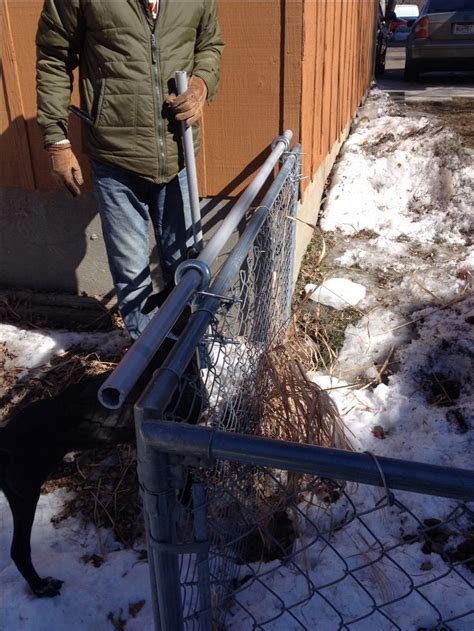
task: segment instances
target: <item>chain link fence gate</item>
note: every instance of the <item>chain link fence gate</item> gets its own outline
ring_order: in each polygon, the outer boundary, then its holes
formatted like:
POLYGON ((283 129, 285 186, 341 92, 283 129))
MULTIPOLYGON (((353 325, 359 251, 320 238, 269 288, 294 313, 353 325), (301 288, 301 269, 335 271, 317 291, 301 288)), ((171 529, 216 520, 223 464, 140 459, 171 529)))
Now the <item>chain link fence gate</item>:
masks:
POLYGON ((235 629, 369 629, 466 630, 474 628, 473 583, 474 512, 466 502, 474 500, 474 472, 453 470, 277 440, 279 423, 263 430, 265 394, 271 386, 264 363, 269 351, 277 353, 290 315, 295 219, 300 171, 299 147, 285 156, 283 168, 210 288, 199 293, 189 323, 149 390, 141 398, 136 409, 139 474, 143 495, 156 628, 165 631, 235 629), (419 515, 416 495, 409 490, 432 494, 430 515, 419 515))

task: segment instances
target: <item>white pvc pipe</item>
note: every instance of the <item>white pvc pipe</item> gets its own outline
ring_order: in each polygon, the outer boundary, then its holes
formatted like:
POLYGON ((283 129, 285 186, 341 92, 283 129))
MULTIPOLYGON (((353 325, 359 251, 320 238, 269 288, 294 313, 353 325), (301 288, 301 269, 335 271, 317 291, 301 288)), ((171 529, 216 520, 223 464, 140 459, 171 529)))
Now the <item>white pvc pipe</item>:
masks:
MULTIPOLYGON (((201 216, 199 199, 197 175, 194 150, 192 127, 187 125, 183 120, 181 125, 183 141, 183 145, 191 209, 193 238, 196 249, 201 252, 203 245, 203 239, 201 223, 201 216)), ((188 86, 187 75, 186 71, 176 71, 175 76, 178 96, 182 94, 186 91, 188 86)))

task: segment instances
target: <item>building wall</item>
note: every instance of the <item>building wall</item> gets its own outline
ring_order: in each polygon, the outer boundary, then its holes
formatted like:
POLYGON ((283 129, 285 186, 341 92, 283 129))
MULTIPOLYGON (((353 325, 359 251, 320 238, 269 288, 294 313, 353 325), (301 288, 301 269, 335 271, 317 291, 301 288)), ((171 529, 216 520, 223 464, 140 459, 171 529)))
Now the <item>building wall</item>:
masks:
POLYGON ((294 269, 298 271, 305 250, 313 234, 311 226, 317 223, 325 183, 344 140, 349 132, 351 122, 369 87, 373 75, 374 57, 374 40, 375 18, 379 2, 370 0, 349 0, 345 1, 321 0, 304 0, 304 22, 302 68, 301 141, 303 153, 302 166, 302 196, 298 215, 301 220, 297 225, 297 242, 294 269))
MULTIPOLYGON (((315 190, 311 183, 321 178, 321 164, 327 170, 332 163, 332 155, 369 84, 371 76, 373 19, 376 0, 219 0, 219 14, 225 47, 218 96, 203 116, 203 140, 198 162, 200 193, 209 200, 207 219, 215 228, 212 207, 222 208, 220 201, 237 196, 266 157, 271 140, 285 129, 293 129, 295 141, 302 141, 303 151, 302 213, 308 216, 307 203, 314 207, 314 219, 320 202, 313 196, 304 195, 306 190, 315 190)), ((111 284, 104 263, 102 239, 88 176, 87 158, 80 153, 79 121, 72 117, 70 136, 86 175, 86 185, 80 201, 73 200, 52 182, 47 158, 36 122, 34 35, 43 0, 3 0, 0 6, 2 26, 2 67, 0 139, 0 182, 2 239, 5 245, 0 254, 0 283, 102 293, 111 284), (65 260, 70 249, 76 256, 66 264, 68 281, 59 270, 58 260, 65 260)), ((75 91, 72 101, 78 103, 75 91)))
POLYGON ((348 1, 304 0, 304 41, 302 65, 302 112, 301 139, 303 147, 303 175, 307 177, 306 186, 310 183, 317 170, 352 118, 366 91, 372 74, 373 53, 374 3, 370 0, 348 1))

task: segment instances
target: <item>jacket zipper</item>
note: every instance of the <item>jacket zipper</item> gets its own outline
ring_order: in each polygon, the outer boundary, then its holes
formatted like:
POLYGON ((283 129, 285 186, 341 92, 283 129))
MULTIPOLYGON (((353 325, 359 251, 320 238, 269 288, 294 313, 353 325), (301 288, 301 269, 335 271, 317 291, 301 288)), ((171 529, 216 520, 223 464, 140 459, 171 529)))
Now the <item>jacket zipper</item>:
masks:
POLYGON ((162 182, 164 179, 164 172, 165 158, 163 126, 161 120, 161 113, 158 109, 158 104, 162 102, 163 98, 158 73, 158 59, 155 32, 153 30, 151 33, 151 53, 152 63, 158 99, 157 110, 157 125, 159 126, 158 135, 158 143, 160 156, 161 158, 159 172, 159 178, 162 182))
POLYGON ((156 42, 156 38, 154 30, 160 15, 157 16, 153 28, 149 23, 145 8, 141 1, 142 0, 137 0, 141 7, 141 11, 147 26, 150 33, 150 39, 151 59, 153 71, 153 76, 158 100, 155 106, 155 110, 157 129, 157 139, 159 159, 158 178, 160 182, 164 182, 165 162, 165 155, 164 140, 163 125, 161 119, 161 112, 159 109, 159 104, 161 104, 163 100, 162 92, 158 72, 158 58, 156 42))

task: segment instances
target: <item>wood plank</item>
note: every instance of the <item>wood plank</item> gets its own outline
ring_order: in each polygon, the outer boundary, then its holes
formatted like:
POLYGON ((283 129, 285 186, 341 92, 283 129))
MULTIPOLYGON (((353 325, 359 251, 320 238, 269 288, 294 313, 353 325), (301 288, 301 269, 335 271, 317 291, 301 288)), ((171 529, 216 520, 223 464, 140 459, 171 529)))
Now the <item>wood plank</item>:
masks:
POLYGON ((355 3, 350 2, 349 6, 350 10, 350 56, 348 74, 347 80, 348 84, 348 109, 347 118, 352 118, 354 111, 354 91, 353 78, 355 59, 355 51, 356 29, 355 27, 356 23, 357 13, 355 3))
POLYGON ((303 53, 303 0, 282 0, 281 23, 283 42, 280 60, 282 71, 283 85, 279 87, 283 92, 283 98, 281 102, 282 108, 280 115, 281 122, 280 131, 291 129, 293 133, 293 144, 301 141, 301 108, 303 67, 302 69, 303 53))
POLYGON ((340 50, 342 34, 341 31, 341 4, 340 0, 335 0, 334 5, 334 30, 332 52, 332 68, 331 91, 331 113, 330 117, 329 150, 337 139, 339 135, 338 128, 338 110, 340 99, 340 86, 339 82, 340 72, 340 50))
POLYGON ((33 191, 35 185, 30 148, 27 133, 23 100, 20 86, 18 64, 15 43, 22 40, 14 39, 11 26, 9 3, 5 0, 0 6, 0 13, 2 37, 2 88, 5 110, 2 114, 1 131, 1 153, 0 184, 18 186, 33 191))
POLYGON ((338 134, 340 135, 347 123, 347 105, 349 56, 350 52, 349 45, 349 2, 343 2, 342 7, 342 14, 343 36, 341 39, 341 61, 340 63, 341 69, 340 73, 341 93, 339 108, 338 129, 338 134))
POLYGON ((313 129, 316 109, 315 78, 315 67, 317 63, 316 43, 317 39, 317 3, 312 0, 305 0, 304 4, 303 25, 302 77, 301 123, 302 161, 302 175, 306 178, 302 182, 302 192, 311 180, 315 170, 313 164, 314 146, 313 129))
POLYGON ((334 0, 326 0, 325 30, 324 70, 323 77, 323 97, 322 118, 321 153, 326 156, 330 148, 331 144, 330 132, 331 134, 331 111, 333 99, 333 83, 334 65, 333 60, 334 38, 334 0))
POLYGON ((271 0, 266 0, 256 3, 250 0, 238 2, 224 2, 219 5, 219 17, 223 38, 226 44, 222 60, 221 79, 217 96, 206 114, 206 164, 209 195, 234 196, 244 188, 254 172, 267 156, 269 144, 279 131, 280 123, 281 37, 281 17, 279 5, 271 0))
POLYGON ((313 156, 312 161, 313 175, 319 167, 324 156, 323 149, 323 112, 326 96, 324 93, 324 77, 326 72, 325 65, 326 29, 327 0, 320 0, 317 4, 317 19, 316 45, 315 82, 315 102, 313 124, 313 156))

